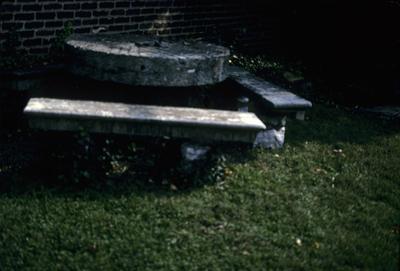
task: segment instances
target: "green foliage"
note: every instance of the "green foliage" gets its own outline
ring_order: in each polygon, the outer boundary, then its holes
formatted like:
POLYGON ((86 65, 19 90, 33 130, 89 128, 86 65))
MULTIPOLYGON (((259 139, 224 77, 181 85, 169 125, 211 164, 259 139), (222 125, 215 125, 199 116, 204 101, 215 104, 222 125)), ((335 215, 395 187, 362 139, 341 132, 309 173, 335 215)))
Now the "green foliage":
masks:
POLYGON ((243 68, 253 73, 266 79, 286 87, 292 87, 291 82, 291 78, 301 78, 301 80, 304 80, 304 68, 300 62, 295 62, 279 58, 266 55, 261 55, 251 56, 239 54, 232 54, 231 58, 229 59, 229 63, 243 68))
POLYGON ((276 74, 279 74, 284 72, 285 70, 285 66, 281 63, 279 61, 275 61, 270 58, 266 56, 260 56, 262 55, 251 57, 247 56, 238 54, 233 54, 230 59, 230 63, 240 66, 254 73, 257 73, 265 69, 267 69, 271 71, 276 74))
POLYGON ((220 182, 224 180, 227 175, 229 171, 228 166, 226 163, 226 159, 225 155, 221 154, 220 154, 215 157, 215 160, 213 165, 209 170, 208 174, 206 176, 207 180, 211 182, 220 182))
POLYGON ((102 185, 107 181, 106 179, 110 177, 123 176, 127 168, 126 163, 134 160, 134 156, 136 151, 135 144, 131 142, 128 145, 125 141, 122 143, 116 143, 112 137, 95 137, 82 129, 79 133, 75 133, 71 141, 57 149, 52 149, 50 155, 53 157, 55 165, 63 165, 55 168, 55 174, 62 185, 68 185, 80 187, 85 186, 92 186, 102 185))
POLYGON ((51 53, 53 57, 58 58, 63 58, 64 54, 65 44, 66 39, 73 34, 73 27, 71 22, 68 22, 64 27, 56 36, 51 47, 51 53))

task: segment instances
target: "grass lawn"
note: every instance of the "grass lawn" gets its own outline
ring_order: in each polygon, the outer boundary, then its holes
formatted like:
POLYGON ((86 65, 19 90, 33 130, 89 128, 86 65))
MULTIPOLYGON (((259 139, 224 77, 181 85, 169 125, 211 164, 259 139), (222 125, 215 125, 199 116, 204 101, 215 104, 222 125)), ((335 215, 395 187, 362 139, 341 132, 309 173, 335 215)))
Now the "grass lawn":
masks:
MULTIPOLYGON (((306 122, 289 121, 285 148, 280 151, 224 149, 226 161, 222 163, 224 177, 217 180, 197 183, 184 189, 164 184, 148 183, 131 179, 99 187, 90 186, 70 191, 30 178, 13 175, 12 179, 3 178, 0 193, 0 270, 258 270, 399 270, 400 180, 400 128, 398 124, 351 112, 340 108, 316 105, 310 113, 306 122)), ((42 163, 42 175, 49 169, 42 163)))

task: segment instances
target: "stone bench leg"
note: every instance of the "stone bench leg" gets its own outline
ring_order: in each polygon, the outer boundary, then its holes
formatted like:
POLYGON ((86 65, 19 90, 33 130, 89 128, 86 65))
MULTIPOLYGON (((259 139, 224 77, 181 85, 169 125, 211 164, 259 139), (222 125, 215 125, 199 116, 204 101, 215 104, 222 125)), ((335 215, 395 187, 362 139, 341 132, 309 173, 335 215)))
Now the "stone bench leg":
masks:
POLYGON ((286 116, 282 115, 283 116, 276 116, 272 117, 268 116, 262 116, 260 117, 267 127, 267 129, 258 133, 253 145, 255 147, 259 147, 267 149, 278 149, 283 147, 285 139, 285 135, 286 127, 285 129, 286 121, 286 116))
MULTIPOLYGON (((267 127, 267 129, 258 133, 254 142, 253 147, 259 147, 267 149, 277 149, 282 148, 284 143, 285 135, 286 116, 282 115, 272 116, 267 116, 266 115, 259 117, 267 127)), ((237 99, 237 111, 244 112, 249 112, 249 107, 250 100, 247 96, 242 96, 237 99)))
POLYGON ((265 130, 266 131, 259 132, 256 138, 254 143, 254 147, 259 147, 267 149, 278 149, 283 147, 285 138, 285 127, 282 127, 278 129, 273 128, 265 130))
POLYGON ((194 172, 199 162, 206 160, 208 154, 211 148, 211 147, 207 146, 207 145, 191 143, 183 143, 181 146, 181 153, 182 159, 181 164, 181 168, 184 174, 190 174, 194 172))
POLYGON ((302 121, 306 120, 305 119, 305 111, 297 111, 296 114, 296 119, 302 121))

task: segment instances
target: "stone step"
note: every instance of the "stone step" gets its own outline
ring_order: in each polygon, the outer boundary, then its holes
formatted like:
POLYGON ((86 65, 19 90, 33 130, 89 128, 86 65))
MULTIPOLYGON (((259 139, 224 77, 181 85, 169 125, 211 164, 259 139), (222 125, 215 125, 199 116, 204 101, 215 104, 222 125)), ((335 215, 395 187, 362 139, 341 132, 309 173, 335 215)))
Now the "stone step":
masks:
POLYGON ((252 143, 259 131, 267 128, 253 113, 230 111, 175 107, 157 106, 133 105, 119 103, 41 98, 31 98, 24 110, 25 114, 28 118, 30 127, 35 129, 69 131, 78 131, 82 129, 89 132, 146 136, 181 138, 185 138, 203 141, 232 141, 252 143))
POLYGON ((265 106, 270 109, 280 111, 289 111, 300 112, 312 107, 312 103, 311 102, 292 93, 278 86, 264 80, 239 67, 235 66, 231 66, 228 68, 229 78, 251 93, 255 97, 262 101, 265 106))

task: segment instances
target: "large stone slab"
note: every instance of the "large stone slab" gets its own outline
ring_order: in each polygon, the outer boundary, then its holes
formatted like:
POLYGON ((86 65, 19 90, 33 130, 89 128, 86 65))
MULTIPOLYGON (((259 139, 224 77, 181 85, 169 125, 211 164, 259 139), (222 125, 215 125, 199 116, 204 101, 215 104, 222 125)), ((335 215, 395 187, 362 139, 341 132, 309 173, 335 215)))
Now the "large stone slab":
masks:
POLYGON ((233 66, 229 68, 229 77, 238 84, 260 100, 268 107, 276 110, 299 111, 312 107, 312 103, 311 102, 296 95, 278 86, 264 80, 239 67, 233 66))
POLYGON ((28 116, 30 127, 47 130, 78 131, 82 129, 90 132, 150 136, 164 136, 176 138, 187 138, 202 141, 235 141, 252 143, 259 131, 263 130, 267 127, 252 113, 242 112, 175 107, 132 105, 117 103, 39 98, 31 98, 23 112, 28 116))
POLYGON ((98 80, 145 86, 195 86, 213 84, 223 81, 227 76, 225 69, 230 52, 224 47, 197 41, 159 41, 156 37, 141 36, 129 34, 94 34, 90 35, 79 35, 73 36, 66 41, 66 46, 71 56, 71 62, 70 71, 75 74, 92 78, 98 80))

